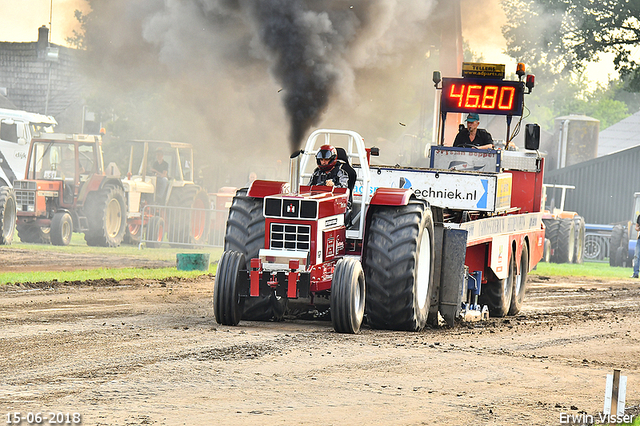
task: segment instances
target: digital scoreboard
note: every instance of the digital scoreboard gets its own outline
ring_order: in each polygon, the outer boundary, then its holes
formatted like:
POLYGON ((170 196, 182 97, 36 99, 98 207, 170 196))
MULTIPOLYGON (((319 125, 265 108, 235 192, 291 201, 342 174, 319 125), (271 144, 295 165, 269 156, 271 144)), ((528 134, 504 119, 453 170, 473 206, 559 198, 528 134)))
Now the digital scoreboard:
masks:
POLYGON ((494 79, 470 78, 442 78, 441 112, 479 113, 485 114, 521 116, 523 108, 524 82, 520 81, 507 81, 494 79))

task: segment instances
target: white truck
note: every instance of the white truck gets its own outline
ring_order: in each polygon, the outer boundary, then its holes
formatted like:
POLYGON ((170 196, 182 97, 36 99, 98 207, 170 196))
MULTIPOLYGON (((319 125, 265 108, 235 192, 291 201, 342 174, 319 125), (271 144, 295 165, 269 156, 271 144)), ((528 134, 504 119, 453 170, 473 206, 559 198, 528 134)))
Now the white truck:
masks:
POLYGON ((0 108, 0 245, 8 245, 12 242, 17 220, 15 195, 13 189, 14 180, 24 178, 29 148, 31 140, 35 135, 45 132, 52 132, 57 123, 54 117, 25 111, 0 108))

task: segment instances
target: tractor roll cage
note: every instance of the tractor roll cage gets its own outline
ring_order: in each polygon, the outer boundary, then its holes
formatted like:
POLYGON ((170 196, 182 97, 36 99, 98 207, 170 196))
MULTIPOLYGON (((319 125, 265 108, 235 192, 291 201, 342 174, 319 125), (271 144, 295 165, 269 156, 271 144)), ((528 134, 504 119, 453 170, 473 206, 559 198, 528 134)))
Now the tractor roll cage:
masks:
MULTIPOLYGON (((356 191, 354 187, 353 199, 354 207, 357 203, 360 208, 353 209, 360 213, 362 219, 366 211, 366 206, 370 201, 372 194, 370 183, 371 179, 368 158, 363 138, 356 132, 348 130, 322 129, 318 129, 311 133, 307 140, 304 150, 300 165, 300 173, 301 179, 309 180, 315 167, 315 156, 319 146, 326 144, 343 147, 345 150, 349 159, 357 159, 359 164, 354 167, 357 172, 356 185, 362 190, 356 191), (346 147, 339 144, 331 144, 331 136, 343 136, 347 138, 346 147), (325 136, 318 145, 317 140, 321 135, 325 136), (309 173, 308 168, 310 160, 313 167, 309 173)), ((357 229, 347 229, 346 234, 347 239, 362 239, 364 235, 365 220, 361 220, 357 221, 353 219, 353 223, 358 223, 357 229)))

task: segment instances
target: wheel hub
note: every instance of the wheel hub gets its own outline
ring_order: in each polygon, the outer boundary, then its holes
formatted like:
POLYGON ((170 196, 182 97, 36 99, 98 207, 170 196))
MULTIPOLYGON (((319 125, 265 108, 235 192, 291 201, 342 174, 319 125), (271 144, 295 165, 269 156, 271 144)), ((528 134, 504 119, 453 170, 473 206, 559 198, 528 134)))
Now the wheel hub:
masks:
POLYGON ((121 219, 122 219, 121 212, 120 204, 115 198, 109 201, 107 206, 105 216, 106 216, 105 221, 106 231, 109 237, 113 238, 117 235, 120 229, 121 219))

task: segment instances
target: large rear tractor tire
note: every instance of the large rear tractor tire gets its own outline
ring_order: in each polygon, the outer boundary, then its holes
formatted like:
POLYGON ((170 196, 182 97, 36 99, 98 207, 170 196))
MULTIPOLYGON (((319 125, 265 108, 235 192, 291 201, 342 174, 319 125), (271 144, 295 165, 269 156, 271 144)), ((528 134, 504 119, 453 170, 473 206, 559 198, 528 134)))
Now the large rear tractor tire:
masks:
MULTIPOLYGON (((224 243, 224 250, 231 250, 243 253, 246 262, 245 269, 250 270, 250 260, 258 257, 259 250, 265 247, 265 219, 263 215, 263 199, 248 197, 248 188, 238 189, 232 201, 227 221, 224 243)), ((242 319, 255 321, 282 320, 286 311, 287 299, 279 297, 274 294, 268 296, 246 298, 242 315, 242 319)))
POLYGON ((238 324, 241 318, 244 299, 239 296, 238 283, 238 275, 246 263, 243 254, 235 251, 225 251, 220 260, 218 266, 214 284, 214 313, 217 323, 225 325, 234 326, 238 324))
POLYGON ((629 232, 626 226, 623 229, 623 234, 621 240, 619 249, 622 249, 620 254, 617 258, 617 265, 620 267, 631 267, 633 263, 628 262, 629 258, 628 254, 629 244, 629 232))
POLYGON ((190 184, 183 187, 177 187, 173 188, 167 206, 175 208, 170 211, 166 221, 167 227, 167 235, 170 242, 179 245, 185 244, 196 245, 201 245, 207 243, 210 226, 210 221, 211 207, 208 195, 203 189, 196 185, 190 184))
POLYGON ((434 230, 431 211, 426 203, 413 199, 405 206, 371 206, 365 244, 365 260, 364 265, 366 288, 366 300, 365 309, 368 323, 372 328, 414 331, 422 329, 426 324, 434 287, 433 279, 434 265, 434 230))
POLYGON ((547 238, 545 238, 544 242, 543 251, 543 255, 541 261, 548 263, 551 261, 551 241, 547 238))
POLYGON ((519 269, 520 273, 516 274, 513 284, 513 288, 510 306, 508 313, 508 315, 517 315, 521 310, 525 297, 527 282, 529 263, 529 252, 527 244, 524 242, 520 258, 519 269))
POLYGON ((571 263, 574 257, 576 237, 575 232, 575 225, 573 219, 560 219, 558 226, 558 230, 555 249, 551 260, 555 263, 571 263))
POLYGON ((363 270, 360 261, 354 258, 343 258, 337 262, 334 272, 331 288, 331 318, 333 326, 336 332, 354 334, 359 332, 364 317, 365 301, 366 294, 365 289, 365 279, 363 270))
POLYGON ((483 285, 481 291, 482 293, 479 298, 480 305, 488 305, 490 316, 495 317, 505 317, 509 312, 513 298, 514 282, 516 276, 515 259, 513 254, 509 262, 508 276, 503 279, 497 279, 494 275, 492 279, 487 278, 487 283, 483 285))
POLYGON ((3 185, 0 189, 0 245, 9 245, 12 243, 16 226, 17 218, 15 194, 13 189, 3 185))
POLYGON ((121 188, 114 186, 105 186, 107 187, 93 193, 89 194, 85 203, 85 213, 87 217, 89 225, 89 229, 85 234, 85 241, 91 246, 117 247, 122 243, 125 232, 127 215, 124 192, 121 188))
POLYGON ((50 234, 51 244, 59 246, 68 246, 71 240, 73 231, 73 222, 71 216, 68 212, 56 212, 51 222, 50 234))
POLYGON ((50 228, 46 227, 42 227, 34 225, 19 225, 17 227, 18 235, 21 241, 25 243, 48 244, 50 243, 50 228))
POLYGON ((626 259, 626 250, 621 245, 616 251, 616 265, 620 267, 624 267, 625 265, 624 263, 626 259))
POLYGON ((543 219, 545 226, 545 239, 549 240, 550 244, 548 252, 548 258, 547 262, 553 261, 554 253, 557 246, 557 239, 559 223, 559 219, 543 219))
POLYGON ((574 252, 573 263, 578 264, 582 264, 584 261, 585 235, 585 221, 583 217, 577 216, 573 218, 575 230, 575 245, 574 252))
POLYGON ((620 225, 615 225, 612 230, 611 236, 609 242, 609 263, 611 267, 621 266, 617 262, 617 257, 618 249, 621 244, 624 232, 624 228, 620 225))

